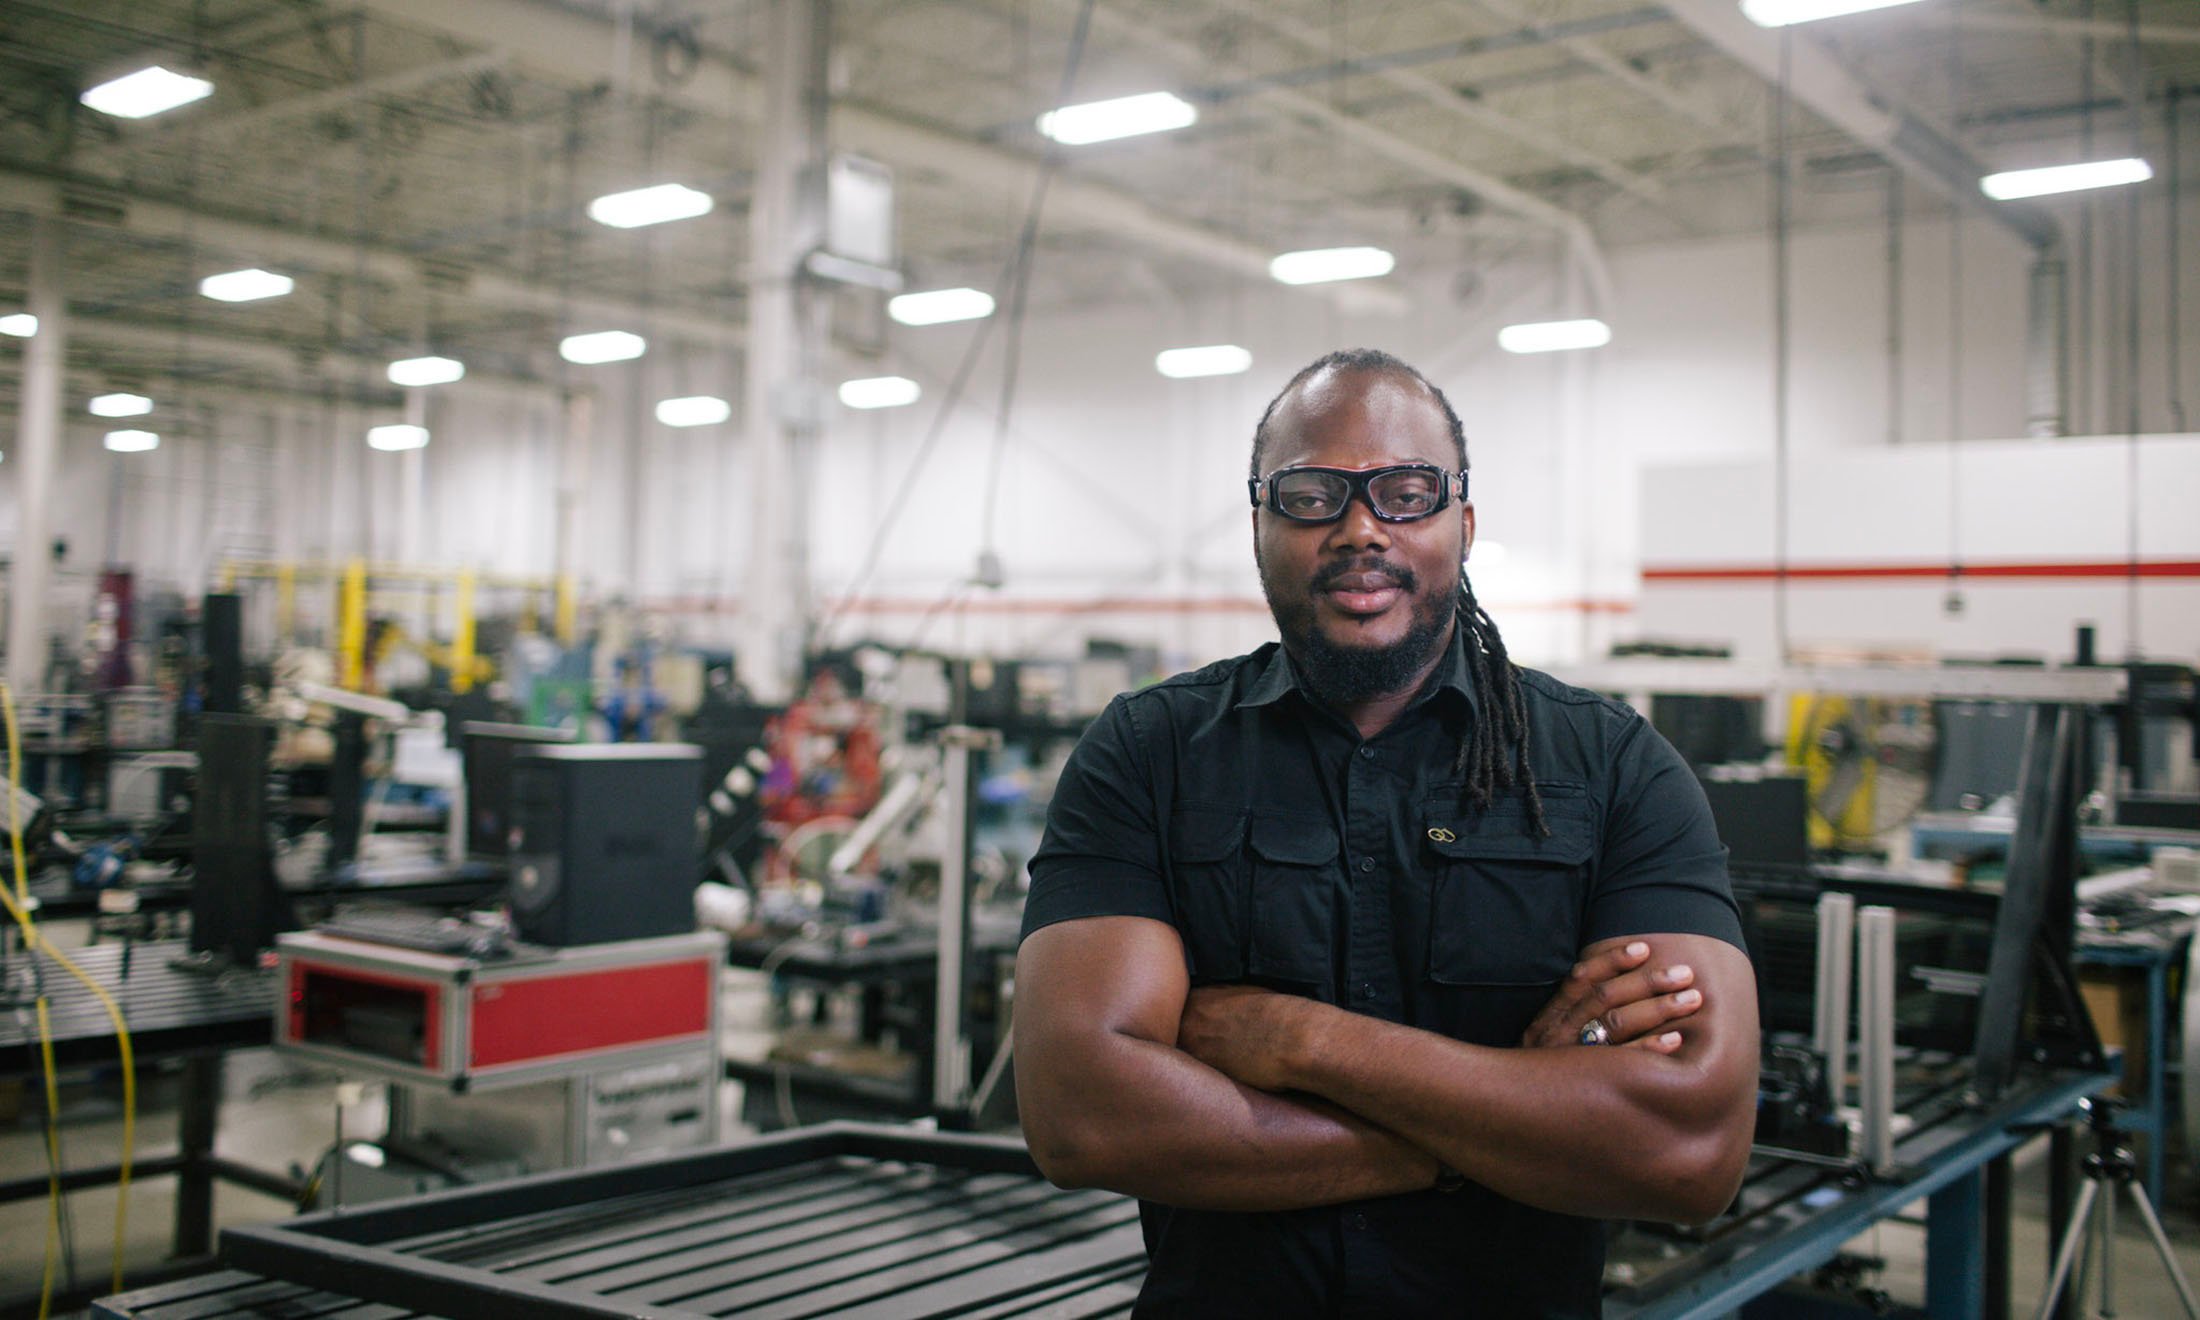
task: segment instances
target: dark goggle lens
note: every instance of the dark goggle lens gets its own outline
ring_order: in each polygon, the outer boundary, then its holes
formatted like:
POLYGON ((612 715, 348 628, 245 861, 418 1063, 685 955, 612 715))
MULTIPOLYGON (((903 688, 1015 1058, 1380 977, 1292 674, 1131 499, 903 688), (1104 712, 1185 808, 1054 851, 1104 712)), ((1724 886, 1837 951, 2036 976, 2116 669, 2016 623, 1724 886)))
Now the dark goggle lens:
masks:
MULTIPOLYGON (((1320 471, 1295 471, 1278 474, 1273 482, 1273 508, 1285 517, 1306 521, 1327 521, 1340 515, 1351 496, 1355 482, 1340 473, 1320 471)), ((1423 469, 1383 472, 1365 481, 1369 501, 1378 514, 1392 520, 1413 520, 1437 511, 1444 503, 1443 475, 1423 469)))

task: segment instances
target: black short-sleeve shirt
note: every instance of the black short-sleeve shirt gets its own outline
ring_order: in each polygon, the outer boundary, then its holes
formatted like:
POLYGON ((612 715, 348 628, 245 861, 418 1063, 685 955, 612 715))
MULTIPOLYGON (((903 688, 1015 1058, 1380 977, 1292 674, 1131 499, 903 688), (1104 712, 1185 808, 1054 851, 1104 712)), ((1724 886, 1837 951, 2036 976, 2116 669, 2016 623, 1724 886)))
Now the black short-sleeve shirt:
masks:
MULTIPOLYGON (((1550 833, 1531 831, 1524 794, 1504 795, 1480 812, 1467 805, 1457 752, 1478 711, 1457 630, 1447 659, 1405 712, 1372 740, 1311 698, 1276 643, 1115 700, 1079 743, 1057 788, 1032 874, 1023 932, 1090 915, 1136 915, 1173 923, 1184 941, 1193 983, 1255 983, 1485 1046, 1512 1047, 1585 945, 1611 936, 1666 932, 1704 934, 1743 945, 1720 842, 1698 781, 1672 747, 1627 706, 1528 670, 1520 678, 1530 726, 1530 763, 1550 833)), ((1138 1315, 1220 1317, 1597 1316, 1604 1234, 1600 1222, 1536 1209, 1472 1185, 1456 1193, 1428 1192, 1291 1212, 1231 1213, 1142 1206, 1150 1268, 1138 1315)))

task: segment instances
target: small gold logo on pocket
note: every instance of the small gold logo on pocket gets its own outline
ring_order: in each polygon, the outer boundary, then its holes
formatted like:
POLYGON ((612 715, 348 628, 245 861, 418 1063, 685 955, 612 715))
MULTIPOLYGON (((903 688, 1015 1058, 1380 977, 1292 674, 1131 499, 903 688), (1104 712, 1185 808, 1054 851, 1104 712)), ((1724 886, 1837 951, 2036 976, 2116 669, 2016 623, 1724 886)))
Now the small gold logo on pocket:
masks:
POLYGON ((1430 827, 1426 832, 1426 837, 1434 842, 1443 843, 1448 843, 1456 841, 1457 836, 1451 829, 1440 827, 1430 827))

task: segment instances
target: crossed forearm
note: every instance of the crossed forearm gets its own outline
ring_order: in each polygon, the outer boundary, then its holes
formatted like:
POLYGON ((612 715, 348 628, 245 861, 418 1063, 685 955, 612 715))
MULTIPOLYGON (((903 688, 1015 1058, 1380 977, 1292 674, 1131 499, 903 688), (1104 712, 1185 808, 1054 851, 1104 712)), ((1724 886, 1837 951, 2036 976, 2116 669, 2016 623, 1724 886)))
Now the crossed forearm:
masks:
POLYGON ((1707 1083, 1703 1058, 1614 1049, 1500 1050, 1468 1045, 1418 1030, 1315 1005, 1320 1011, 1305 1033, 1306 1046, 1278 1059, 1281 1088, 1316 1095, 1409 1141, 1474 1180, 1520 1202, 1577 1215, 1700 1221, 1723 1210, 1748 1149, 1746 1133, 1738 1138, 1725 1088, 1707 1083))
POLYGON ((1426 1189, 1436 1179, 1437 1161, 1422 1149, 1378 1125, 1314 1097, 1278 1095, 1239 1083, 1170 1045, 1107 1031, 1080 1051, 1078 1060, 1020 1069, 1021 1103, 1033 1155, 1050 1179, 1064 1186, 1103 1186, 1156 1202, 1190 1208, 1245 1211, 1290 1209, 1426 1189))

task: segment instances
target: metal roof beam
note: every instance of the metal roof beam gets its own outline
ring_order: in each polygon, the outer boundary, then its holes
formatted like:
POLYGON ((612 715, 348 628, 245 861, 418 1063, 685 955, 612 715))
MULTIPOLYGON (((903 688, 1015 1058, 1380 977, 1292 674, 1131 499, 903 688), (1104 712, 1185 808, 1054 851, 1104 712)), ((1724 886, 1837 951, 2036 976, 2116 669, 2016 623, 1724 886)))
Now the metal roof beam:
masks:
POLYGON ((2048 213, 2030 205, 2006 203, 1987 205, 1977 183, 1987 171, 1961 145, 1859 78, 1808 34, 1791 29, 1772 30, 1756 26, 1729 0, 1666 0, 1673 17, 1761 77, 1776 90, 1782 85, 1781 45, 1789 41, 1788 90, 1797 101, 1960 207, 1979 208, 2038 250, 2047 250, 2060 244, 2060 227, 2048 213))
MULTIPOLYGON (((1653 204, 1663 203, 1664 189, 1657 182, 1619 162, 1583 148, 1547 130, 1475 100, 1425 74, 1402 67, 1381 67, 1371 70, 1371 76, 1453 116, 1485 130, 1523 144, 1594 174, 1613 186, 1653 204)), ((1330 43, 1328 34, 1289 16, 1267 0, 1216 0, 1218 7, 1286 39, 1306 50, 1320 51, 1330 43)))
MULTIPOLYGON (((636 40, 620 41, 617 21, 526 0, 367 0, 366 8, 384 20, 510 52, 518 63, 563 81, 632 89, 709 114, 753 125, 761 121, 761 85, 755 76, 707 47, 691 72, 675 86, 659 82, 652 66, 651 43, 638 17, 636 40)), ((833 104, 829 129, 835 142, 898 167, 935 170, 990 195, 1020 203, 1027 199, 1037 164, 1034 159, 846 98, 833 104)), ((1237 237, 1169 214, 1126 192, 1064 172, 1054 178, 1048 196, 1048 214, 1147 248, 1265 281, 1273 252, 1237 237)), ((1406 301, 1394 290, 1338 284, 1304 287, 1351 310, 1402 310, 1406 301)))
POLYGON ((357 273, 398 288, 433 290, 442 295, 538 313, 554 321, 581 327, 642 329, 709 346, 738 347, 746 340, 743 326, 656 306, 563 293, 501 272, 469 268, 456 272, 407 251, 283 228, 124 192, 102 183, 0 168, 0 208, 61 217, 78 226, 117 228, 138 235, 174 239, 268 265, 297 267, 346 276, 357 273))

